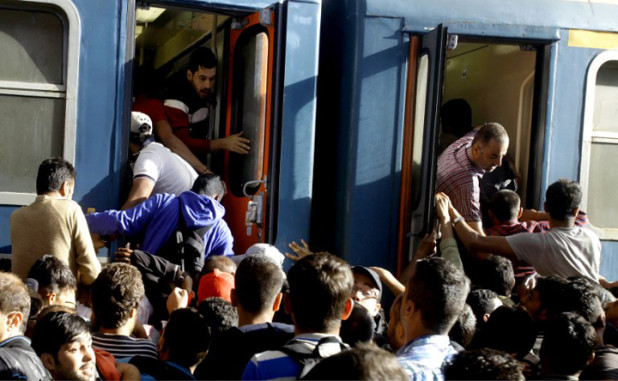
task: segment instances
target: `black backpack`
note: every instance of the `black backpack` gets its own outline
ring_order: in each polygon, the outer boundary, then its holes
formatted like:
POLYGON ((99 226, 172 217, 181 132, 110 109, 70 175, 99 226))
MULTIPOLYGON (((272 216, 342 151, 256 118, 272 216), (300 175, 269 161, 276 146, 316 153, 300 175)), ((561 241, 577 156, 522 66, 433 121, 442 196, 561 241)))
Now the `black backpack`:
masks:
POLYGON ((300 371, 296 379, 301 379, 319 362, 325 358, 320 355, 320 346, 326 344, 339 344, 342 351, 351 349, 350 347, 344 343, 338 338, 334 336, 328 336, 321 339, 311 353, 301 352, 298 349, 299 343, 297 339, 292 339, 282 347, 278 349, 300 364, 300 371))
POLYGON ((190 274, 193 279, 201 272, 203 265, 203 257, 205 249, 205 244, 203 240, 204 235, 209 231, 212 225, 207 226, 194 230, 187 227, 183 217, 180 202, 179 203, 179 220, 176 230, 172 232, 171 236, 158 252, 158 255, 180 266, 182 270, 190 274))

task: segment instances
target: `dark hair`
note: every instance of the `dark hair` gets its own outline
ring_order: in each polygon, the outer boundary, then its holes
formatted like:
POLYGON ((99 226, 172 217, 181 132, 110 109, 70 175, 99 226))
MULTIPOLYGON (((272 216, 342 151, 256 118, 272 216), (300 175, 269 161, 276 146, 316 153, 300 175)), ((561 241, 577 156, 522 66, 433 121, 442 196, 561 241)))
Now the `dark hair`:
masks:
POLYGON ((238 325, 238 316, 236 308, 229 302, 221 298, 215 297, 210 297, 201 301, 197 308, 199 313, 202 315, 213 337, 219 336, 230 328, 238 325))
POLYGON ((207 69, 216 68, 217 64, 217 60, 215 55, 209 48, 203 47, 199 47, 192 52, 190 56, 188 69, 195 73, 200 67, 207 69))
POLYGON ((468 304, 465 304, 455 323, 448 333, 448 335, 451 340, 456 342, 465 348, 470 344, 475 335, 477 320, 471 308, 468 304))
POLYGON ((567 312, 558 315, 553 318, 550 324, 547 325, 540 351, 541 364, 546 371, 550 371, 554 374, 563 375, 571 375, 583 370, 594 351, 596 333, 591 324, 587 322, 584 318, 576 314, 567 312))
POLYGON ((225 195, 225 185, 221 179, 218 175, 210 174, 201 174, 195 180, 191 189, 195 193, 211 197, 219 196, 222 197, 225 195))
POLYGON ((170 315, 167 324, 163 332, 164 343, 163 349, 169 349, 169 360, 187 368, 195 365, 205 356, 210 344, 211 339, 207 324, 204 319, 195 309, 188 308, 174 310, 170 315))
POLYGON ((322 332, 330 330, 339 326, 343 312, 352 292, 354 282, 352 272, 346 262, 326 252, 322 252, 304 257, 295 263, 288 272, 289 294, 291 301, 291 308, 297 327, 307 331, 322 332))
POLYGON ((399 364, 395 355, 377 347, 375 344, 361 344, 350 350, 344 351, 324 359, 314 366, 312 370, 302 379, 313 380, 395 380, 406 381, 410 379, 403 370, 399 364))
POLYGON ((508 142, 509 138, 507 133, 505 129, 501 124, 493 122, 489 122, 482 125, 478 130, 475 135, 473 139, 472 145, 478 144, 482 147, 486 146, 491 140, 495 140, 501 143, 508 142))
POLYGON ((145 292, 141 274, 138 269, 128 264, 122 263, 113 263, 105 266, 97 278, 92 285, 91 294, 92 307, 96 324, 106 328, 117 328, 122 326, 129 318, 132 309, 137 307, 145 292))
POLYGON ((445 380, 524 380, 523 370, 521 364, 508 354, 494 349, 485 348, 480 349, 466 350, 458 353, 450 360, 446 362, 443 368, 444 376, 445 380))
POLYGON ((29 278, 35 279, 39 285, 39 293, 44 294, 45 290, 47 292, 59 293, 68 290, 76 290, 77 285, 76 278, 68 267, 61 261, 52 255, 48 254, 35 261, 27 276, 29 278))
POLYGON ((244 259, 238 266, 235 276, 235 293, 238 303, 246 310, 252 313, 259 313, 271 308, 277 296, 281 291, 285 279, 285 275, 279 266, 263 255, 251 255, 244 259))
POLYGON ((21 324, 20 331, 25 332, 29 315, 31 303, 31 299, 28 289, 18 277, 11 273, 4 273, 0 272, 0 312, 5 315, 6 315, 12 312, 18 312, 22 313, 23 317, 21 324))
POLYGON ((469 280, 465 275, 462 270, 456 267, 450 262, 442 258, 427 258, 417 262, 416 272, 408 282, 407 289, 407 297, 414 302, 415 308, 421 312, 421 318, 425 327, 442 334, 446 334, 450 329, 463 309, 469 289, 469 280))
POLYGON ((594 326, 598 321, 600 316, 603 312, 601 303, 594 286, 590 284, 588 280, 584 278, 569 278, 563 286, 561 292, 556 295, 556 300, 553 305, 553 310, 549 313, 554 314, 565 312, 571 312, 576 313, 581 316, 594 326))
POLYGON ((521 200, 518 194, 512 190, 502 189, 494 194, 489 203, 488 208, 500 222, 504 223, 504 222, 516 220, 521 206, 521 200))
POLYGON ((57 359, 58 352, 64 344, 69 343, 75 339, 75 337, 84 333, 89 333, 89 327, 87 322, 78 315, 61 311, 55 311, 45 314, 37 321, 32 339, 31 346, 40 357, 43 353, 50 353, 57 359))
POLYGON ((573 213, 574 210, 579 207, 582 197, 581 187, 577 182, 564 179, 560 179, 548 187, 546 191, 546 208, 552 219, 563 221, 574 218, 573 213))
POLYGON ((59 157, 53 157, 45 160, 39 165, 36 181, 36 190, 38 195, 39 195, 60 190, 64 182, 73 182, 76 175, 75 169, 71 163, 59 157))
POLYGON ((472 121, 471 108, 466 100, 460 98, 458 99, 453 99, 448 101, 442 105, 440 113, 441 121, 443 128, 445 128, 444 132, 450 132, 459 137, 464 135, 471 130, 472 121))
POLYGON ((510 297, 515 283, 514 271, 511 261, 504 257, 496 255, 489 255, 485 259, 478 261, 475 282, 479 288, 488 289, 493 291, 500 295, 510 297))
POLYGON ((475 316, 477 321, 477 325, 484 323, 483 318, 484 314, 491 314, 494 310, 494 303, 495 299, 498 299, 498 294, 492 290, 484 289, 477 289, 471 291, 468 296, 466 302, 471 308, 475 316))
POLYGON ((536 285, 534 289, 538 292, 541 306, 541 310, 546 309, 550 314, 554 311, 559 311, 559 305, 560 295, 563 290, 567 280, 558 276, 549 276, 547 277, 537 277, 536 281, 536 285))
POLYGON ((354 303, 354 306, 348 319, 341 322, 340 336, 343 341, 351 346, 356 346, 361 343, 367 343, 373 340, 376 323, 365 307, 358 303, 354 303))
POLYGON ((536 339, 536 327, 533 320, 528 311, 524 308, 519 306, 513 307, 501 306, 492 313, 488 321, 483 327, 482 334, 480 340, 482 346, 495 349, 502 350, 508 353, 516 353, 519 358, 523 358, 532 348, 536 339))

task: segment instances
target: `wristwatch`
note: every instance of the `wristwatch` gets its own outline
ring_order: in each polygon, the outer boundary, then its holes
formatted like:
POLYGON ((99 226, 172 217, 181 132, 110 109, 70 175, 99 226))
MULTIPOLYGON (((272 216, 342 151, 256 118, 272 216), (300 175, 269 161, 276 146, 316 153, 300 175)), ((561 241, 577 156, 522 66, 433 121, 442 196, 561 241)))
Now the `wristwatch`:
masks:
POLYGON ((459 216, 457 217, 453 220, 452 225, 455 226, 461 221, 465 219, 464 218, 463 216, 459 216))

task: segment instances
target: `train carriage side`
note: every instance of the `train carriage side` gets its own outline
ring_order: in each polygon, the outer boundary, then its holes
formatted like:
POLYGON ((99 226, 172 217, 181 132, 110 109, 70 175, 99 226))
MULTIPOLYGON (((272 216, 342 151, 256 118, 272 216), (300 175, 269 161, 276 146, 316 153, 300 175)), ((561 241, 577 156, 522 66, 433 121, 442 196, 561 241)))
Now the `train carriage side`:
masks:
POLYGON ((326 1, 323 5, 322 35, 333 36, 321 42, 318 126, 316 141, 316 162, 320 169, 315 175, 312 241, 322 248, 334 250, 353 263, 399 268, 408 261, 413 247, 430 227, 432 183, 435 159, 438 150, 440 105, 449 99, 465 98, 471 106, 473 126, 488 121, 502 122, 511 137, 509 152, 523 177, 519 192, 527 207, 542 209, 545 187, 561 177, 579 180, 586 192, 582 207, 599 233, 603 244, 601 274, 610 279, 618 279, 616 225, 612 218, 618 210, 618 203, 612 198, 617 176, 610 166, 618 152, 616 129, 616 55, 618 31, 615 21, 618 5, 604 1, 472 1, 456 3, 444 0, 416 2, 365 0, 361 1, 326 1), (329 213, 335 213, 337 220, 327 218, 329 213))
MULTIPOLYGON (((24 0, 3 2, 0 6, 1 29, 8 37, 0 39, 0 44, 13 49, 16 57, 9 69, 0 69, 0 109, 18 108, 0 123, 9 139, 3 139, 2 185, 0 196, 0 252, 10 258, 9 216, 18 207, 34 200, 34 180, 39 162, 50 156, 62 156, 75 163, 77 174, 74 198, 85 211, 118 208, 122 203, 121 187, 126 186, 126 163, 128 155, 128 124, 133 92, 134 61, 140 59, 136 54, 136 9, 148 8, 148 4, 126 0, 111 4, 78 0, 24 0), (21 66, 29 70, 22 76, 17 75, 21 66), (52 36, 46 39, 40 38, 44 33, 52 36)), ((163 0, 155 4, 170 9, 188 10, 187 14, 220 14, 230 17, 225 28, 230 28, 232 17, 242 26, 251 15, 260 13, 259 22, 276 23, 270 42, 279 44, 269 54, 268 73, 258 79, 269 85, 268 110, 270 118, 268 143, 274 153, 258 164, 267 169, 258 180, 261 192, 270 191, 259 221, 262 234, 256 239, 273 243, 283 251, 287 242, 309 234, 316 96, 318 36, 321 4, 319 0, 297 1, 244 0, 240 1, 185 1, 163 0)), ((236 74, 228 72, 226 52, 222 51, 219 83, 225 83, 236 74)), ((234 234, 243 234, 254 240, 246 226, 234 234)), ((196 40, 196 46, 211 37, 205 35, 196 40)), ((223 120, 221 134, 226 132, 223 120)), ((99 253, 103 258, 109 253, 99 253)))

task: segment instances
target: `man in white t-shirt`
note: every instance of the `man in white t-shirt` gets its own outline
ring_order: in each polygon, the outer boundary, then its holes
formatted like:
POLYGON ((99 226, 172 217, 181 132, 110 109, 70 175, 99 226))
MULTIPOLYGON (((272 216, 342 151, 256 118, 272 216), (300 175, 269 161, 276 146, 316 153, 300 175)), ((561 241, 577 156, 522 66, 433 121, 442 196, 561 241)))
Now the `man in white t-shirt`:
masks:
POLYGON ((546 233, 521 233, 510 236, 481 236, 471 229, 462 219, 458 212, 450 204, 449 211, 450 217, 457 232, 466 247, 479 252, 485 252, 523 260, 532 265, 540 275, 547 276, 552 275, 566 277, 575 276, 584 277, 599 284, 599 269, 601 253, 601 243, 595 233, 590 230, 575 225, 575 218, 578 213, 582 195, 578 182, 562 179, 549 186, 546 192, 545 210, 550 214, 550 230, 546 233))
POLYGON ((133 166, 133 184, 127 200, 121 209, 128 209, 148 199, 152 194, 165 193, 178 195, 185 191, 190 190, 198 174, 186 161, 166 147, 159 143, 155 142, 152 133, 153 129, 151 120, 146 114, 139 112, 132 112, 130 144, 130 150, 137 158, 133 166))

